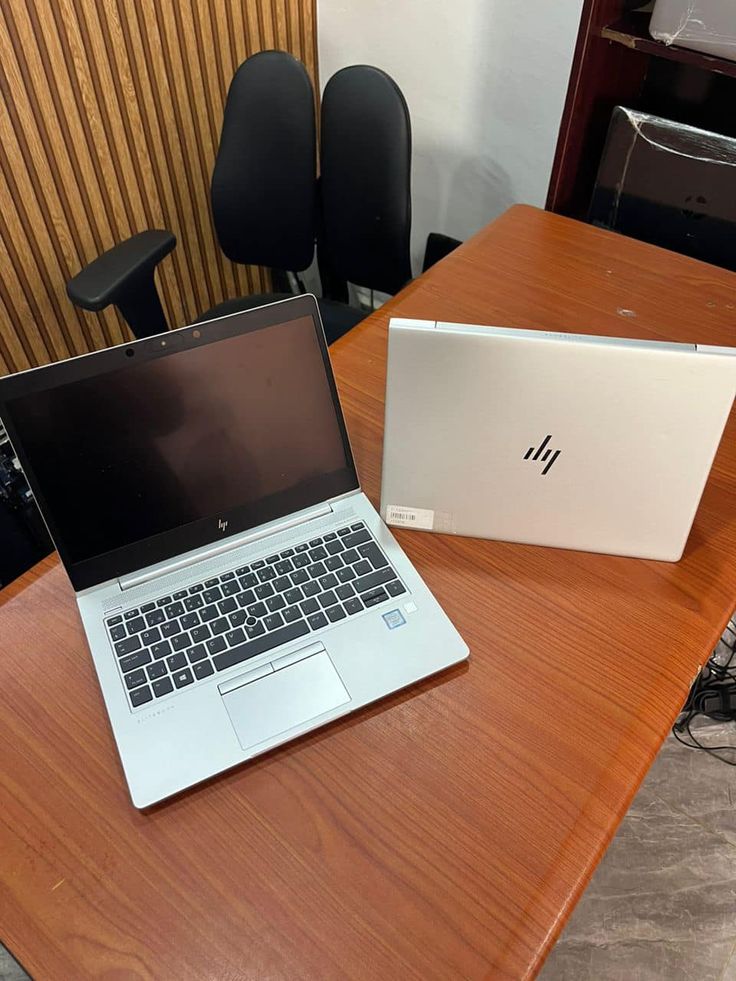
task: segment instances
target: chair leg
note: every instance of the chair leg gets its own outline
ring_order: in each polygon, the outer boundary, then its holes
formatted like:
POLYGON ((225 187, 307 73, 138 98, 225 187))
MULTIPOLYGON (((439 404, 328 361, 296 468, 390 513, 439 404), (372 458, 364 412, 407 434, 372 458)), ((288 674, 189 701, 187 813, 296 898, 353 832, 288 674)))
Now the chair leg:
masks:
POLYGON ((168 331, 168 326, 154 278, 153 270, 142 275, 133 282, 126 286, 125 296, 118 299, 116 305, 137 339, 153 336, 168 331))

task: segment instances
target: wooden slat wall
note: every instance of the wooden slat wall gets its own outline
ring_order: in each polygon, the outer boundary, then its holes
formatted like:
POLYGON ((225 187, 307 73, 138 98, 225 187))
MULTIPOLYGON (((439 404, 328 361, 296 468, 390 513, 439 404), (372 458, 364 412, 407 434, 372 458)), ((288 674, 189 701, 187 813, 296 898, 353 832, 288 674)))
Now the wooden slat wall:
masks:
POLYGON ((98 315, 77 311, 65 295, 65 282, 86 263, 130 234, 149 228, 169 228, 180 244, 159 268, 159 286, 170 323, 179 326, 222 299, 268 288, 266 272, 229 263, 216 244, 209 206, 209 188, 227 87, 236 68, 248 55, 268 47, 288 50, 304 61, 316 85, 315 0, 1 0, 0 11, 0 375, 128 340, 130 334, 114 309, 98 315))

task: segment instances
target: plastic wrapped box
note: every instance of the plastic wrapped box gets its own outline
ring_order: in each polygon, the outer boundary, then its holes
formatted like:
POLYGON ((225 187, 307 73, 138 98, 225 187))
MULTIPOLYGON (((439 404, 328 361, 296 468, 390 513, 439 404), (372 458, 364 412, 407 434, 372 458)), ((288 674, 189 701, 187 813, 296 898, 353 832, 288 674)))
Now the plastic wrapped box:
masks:
POLYGON ((665 43, 700 51, 736 62, 736 0, 656 0, 650 22, 650 32, 654 38, 665 43))

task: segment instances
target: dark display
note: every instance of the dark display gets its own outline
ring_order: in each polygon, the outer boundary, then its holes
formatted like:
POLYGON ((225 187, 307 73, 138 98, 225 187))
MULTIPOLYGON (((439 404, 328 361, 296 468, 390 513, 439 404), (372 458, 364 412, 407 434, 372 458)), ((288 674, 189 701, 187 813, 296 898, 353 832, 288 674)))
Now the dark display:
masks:
POLYGON ((228 521, 227 535, 318 503, 335 493, 336 477, 351 468, 312 317, 300 318, 166 355, 13 399, 7 406, 15 433, 44 498, 46 515, 67 562, 77 563, 204 519, 211 519, 215 528, 228 521))

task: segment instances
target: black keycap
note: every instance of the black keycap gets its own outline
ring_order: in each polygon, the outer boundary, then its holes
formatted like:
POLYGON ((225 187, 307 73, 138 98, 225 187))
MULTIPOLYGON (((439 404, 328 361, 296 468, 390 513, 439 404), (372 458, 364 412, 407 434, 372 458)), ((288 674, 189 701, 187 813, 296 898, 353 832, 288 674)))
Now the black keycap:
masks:
POLYGON ((300 553, 306 551, 309 547, 307 543, 303 543, 296 547, 295 550, 296 553, 300 553))
POLYGON ((308 617, 308 622, 311 628, 314 630, 318 629, 326 625, 328 621, 323 613, 319 612, 308 617))
POLYGON ((166 661, 169 668, 172 672, 178 670, 187 665, 187 659, 184 652, 178 652, 168 657, 166 661))
POLYGON ((365 527, 364 522, 360 521, 351 525, 351 529, 352 531, 356 531, 365 527))
POLYGON ((386 568, 369 573, 354 581, 353 586, 358 593, 362 593, 367 590, 392 580, 396 578, 396 574, 391 568, 386 568))
POLYGON ((308 634, 309 630, 304 620, 299 620, 264 635, 256 639, 234 648, 214 658, 215 667, 220 671, 269 650, 308 634))
POLYGON ((142 642, 145 646, 149 646, 161 640, 161 635, 158 628, 153 628, 142 632, 141 637, 142 642))
POLYGON ((188 633, 181 633, 171 638, 171 644, 174 651, 179 651, 191 645, 191 641, 188 633))
POLYGON ((218 601, 222 599, 222 594, 218 586, 203 591, 203 599, 205 603, 210 604, 218 601))
POLYGON ((323 590, 331 589, 337 585, 338 581, 336 577, 333 573, 328 573, 328 574, 320 578, 319 582, 323 590))
POLYGON ((307 615, 319 611, 319 605, 316 599, 310 598, 301 603, 300 606, 304 614, 307 615))
POLYGON ((364 559, 363 558, 352 567, 357 576, 362 576, 370 572, 372 567, 368 561, 364 559))
POLYGON ((168 638, 172 637, 180 632, 181 630, 178 619, 161 624, 160 630, 163 637, 168 638))
POLYGON ((207 650, 211 654, 216 654, 225 650, 227 646, 224 637, 214 637, 206 643, 207 650))
POLYGON ((247 608, 247 612, 249 616, 257 617, 261 617, 265 615, 267 611, 265 604, 261 602, 252 605, 247 608))
POLYGON ((119 615, 112 617, 107 620, 107 625, 111 627, 118 624, 122 623, 122 615, 119 615))
POLYGON ((360 555, 356 549, 349 549, 344 552, 341 556, 342 561, 345 565, 349 565, 354 563, 360 560, 360 555))
POLYGON ((285 600, 282 595, 277 595, 269 598, 266 602, 269 611, 274 612, 283 609, 287 605, 285 600))
POLYGON ((308 554, 296 554, 293 560, 293 564, 296 569, 300 569, 310 564, 310 560, 308 554))
POLYGON ((343 583, 348 582, 356 578, 355 573, 351 567, 347 567, 337 571, 336 575, 339 581, 343 583))
POLYGON ((148 664, 152 660, 151 655, 146 649, 124 657, 120 661, 121 670, 125 673, 129 672, 148 664))
POLYGON ((187 651, 187 655, 189 662, 193 664, 207 657, 207 652, 204 644, 198 644, 187 651))
POLYGON ((344 563, 340 556, 335 555, 331 555, 326 559, 324 561, 325 567, 329 570, 335 570, 343 567, 344 563))
POLYGON ((179 689, 193 683, 194 679, 191 672, 188 668, 173 674, 173 679, 175 686, 179 689))
POLYGON ((187 611, 192 611, 200 609, 204 606, 204 601, 202 597, 197 595, 186 597, 184 604, 187 611))
POLYGON ((218 603, 218 608, 221 614, 226 615, 224 614, 230 613, 237 609, 237 605, 235 599, 229 596, 228 598, 218 603))
POLYGON ((343 542, 338 539, 337 541, 331 542, 326 545, 326 549, 331 556, 333 556, 344 551, 345 549, 343 542))
POLYGON ((190 629, 196 626, 201 622, 197 613, 189 613, 181 617, 180 622, 183 629, 190 629))
POLYGON ((171 679, 167 677, 158 680, 153 683, 153 691, 156 697, 160 697, 173 691, 173 685, 171 679))
POLYGON ((266 558, 266 563, 270 565, 274 564, 279 560, 279 556, 277 553, 266 558))
POLYGON ((146 671, 150 680, 154 680, 163 677, 167 674, 167 669, 166 664, 161 661, 154 661, 153 663, 147 666, 146 671))
POLYGON ((205 581, 204 584, 205 588, 211 588, 217 586, 219 581, 218 577, 214 577, 205 581))
POLYGON ((168 655, 171 651, 171 646, 169 640, 165 640, 151 647, 151 652, 154 658, 159 659, 168 655))
POLYGON ((294 555, 294 549, 289 548, 285 550, 280 553, 282 559, 285 559, 290 557, 294 555))
POLYGON ((291 579, 287 576, 282 576, 274 580, 272 585, 277 592, 282 592, 287 589, 291 586, 291 579))
POLYGON ((219 616, 219 611, 216 605, 212 604, 201 610, 199 614, 201 621, 206 622, 211 620, 219 616))
POLYGON ((160 608, 160 607, 164 607, 172 602, 172 596, 166 596, 156 601, 156 606, 160 608))
POLYGON ((187 589, 178 591, 173 594, 173 600, 180 600, 184 598, 188 595, 187 589))
POLYGON ((250 573, 240 578, 239 582, 242 589, 250 589, 258 584, 258 579, 256 575, 252 573, 250 573))
POLYGON ((123 616, 126 621, 138 616, 140 612, 138 608, 135 608, 124 613, 123 616))
POLYGON ((336 533, 329 533, 324 536, 324 542, 333 541, 337 538, 336 533))
POLYGON ((312 562, 316 562, 325 558, 328 554, 325 548, 321 546, 309 550, 309 556, 312 562))
POLYGON ((146 625, 144 618, 142 616, 128 620, 127 627, 129 635, 132 635, 145 629, 146 625))
POLYGON ((232 580, 236 577, 234 572, 228 572, 220 576, 220 582, 226 582, 232 580))
POLYGON ((291 606, 282 611, 281 615, 286 623, 289 623, 301 618, 302 614, 298 606, 291 606))
POLYGON ((248 624, 245 629, 248 638, 253 639, 261 635, 265 634, 266 631, 262 621, 258 621, 254 624, 248 624))
POLYGON ((206 661, 199 662, 192 667, 195 675, 198 680, 201 680, 213 674, 214 674, 214 669, 210 661, 206 659, 206 661))
POLYGON ((252 589, 248 589, 238 595, 236 599, 239 606, 245 607, 255 602, 256 598, 255 592, 252 589))
POLYGON ((235 570, 235 574, 238 576, 242 576, 248 573, 250 567, 246 565, 235 570))
POLYGON ((130 654, 140 649, 142 645, 139 636, 135 636, 133 637, 129 637, 114 644, 114 649, 119 657, 130 654))
POLYGON ((164 608, 166 615, 169 620, 179 616, 184 613, 184 605, 180 602, 175 602, 164 608))
POLYGON ((337 530, 337 534, 341 537, 344 537, 350 534, 350 528, 346 526, 337 530))
POLYGON ((299 585, 307 581, 309 577, 308 572, 304 569, 300 569, 293 572, 291 576, 292 583, 295 585, 299 585))
POLYGON ((383 587, 379 587, 362 594, 361 595, 361 599, 366 607, 371 607, 388 599, 388 595, 383 587))
POLYGON ((138 707, 152 700, 153 697, 150 689, 147 685, 130 692, 129 698, 133 707, 138 707))
POLYGON ((258 577, 261 582, 266 582, 276 578, 276 574, 273 568, 269 566, 265 567, 267 568, 261 569, 258 573, 258 577))
POLYGON ((351 548, 371 540, 371 537, 367 530, 361 530, 350 534, 343 539, 346 548, 351 548))
POLYGON ((345 601, 344 607, 348 614, 352 615, 358 613, 364 608, 361 600, 356 597, 345 601))
POLYGON ((210 627, 213 635, 218 635, 223 633, 230 628, 229 622, 225 616, 211 622, 210 627))
POLYGON ((394 580, 386 584, 386 589, 389 594, 394 597, 400 595, 406 591, 406 590, 402 583, 398 580, 394 580))
POLYGON ((382 568, 390 564, 374 541, 360 547, 359 550, 362 556, 370 561, 373 567, 377 569, 382 568))
POLYGON ((345 584, 337 587, 335 591, 338 597, 343 600, 347 599, 354 595, 354 591, 353 587, 349 584, 345 584))
POLYGON ((236 581, 231 581, 223 584, 222 588, 222 592, 224 596, 229 597, 234 595, 240 592, 240 584, 236 581))
POLYGON ((321 538, 316 538, 309 541, 309 548, 313 548, 321 544, 322 542, 322 538, 320 537, 321 538))
POLYGON ((322 562, 317 562, 308 567, 308 572, 312 579, 315 579, 323 575, 325 575, 327 570, 322 562))
POLYGON ((113 641, 119 641, 127 636, 125 625, 121 623, 120 625, 114 626, 110 629, 110 634, 113 641))
POLYGON ((126 686, 130 690, 140 686, 140 685, 145 684, 147 680, 145 672, 141 669, 139 669, 125 675, 124 678, 126 686))
POLYGON ((292 604, 298 602, 303 599, 303 593, 300 588, 296 587, 288 590, 283 594, 285 599, 288 604, 292 604))
POLYGON ((165 614, 163 609, 156 609, 145 617, 148 626, 151 627, 155 626, 161 623, 165 620, 165 614))
POLYGON ((140 610, 142 614, 149 613, 155 609, 155 603, 151 602, 140 606, 140 610))
POLYGON ((346 614, 340 605, 334 605, 325 611, 329 621, 333 623, 346 618, 346 614))
POLYGON ((273 614, 266 616, 263 621, 265 628, 270 631, 283 626, 283 619, 279 613, 273 613, 273 614))
POLYGON ((318 596, 318 601, 321 606, 325 608, 334 604, 337 603, 337 597, 334 591, 330 590, 318 596))
POLYGON ((315 595, 320 592, 320 587, 318 582, 314 581, 310 581, 305 583, 302 587, 303 592, 305 596, 310 597, 315 595))
POLYGON ((226 642, 232 647, 245 642, 246 638, 244 630, 240 627, 225 634, 226 642))
POLYGON ((265 561, 263 560, 259 560, 257 561, 252 563, 251 566, 252 569, 255 570, 263 568, 265 565, 265 561))
POLYGON ((197 584, 189 588, 189 594, 195 594, 203 591, 204 587, 202 584, 197 584))
POLYGON ((247 615, 245 610, 237 610, 231 614, 230 613, 229 619, 231 626, 235 627, 240 626, 246 621, 247 615))
POLYGON ((193 628, 190 633, 193 641, 197 643, 201 642, 210 638, 211 634, 210 628, 206 625, 202 625, 193 628))
POLYGON ((273 586, 269 583, 265 583, 256 587, 254 591, 257 598, 260 599, 265 599, 270 596, 274 596, 274 590, 273 586))

